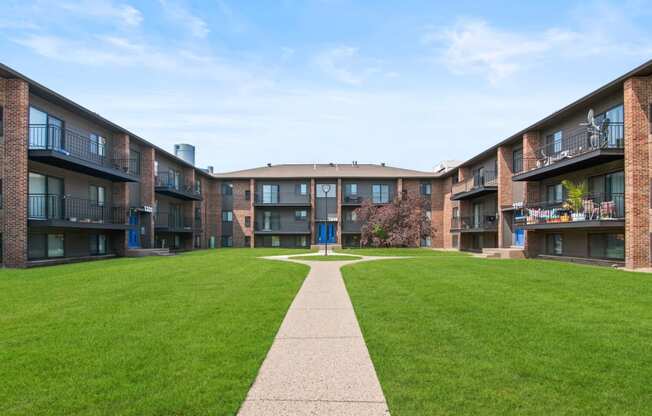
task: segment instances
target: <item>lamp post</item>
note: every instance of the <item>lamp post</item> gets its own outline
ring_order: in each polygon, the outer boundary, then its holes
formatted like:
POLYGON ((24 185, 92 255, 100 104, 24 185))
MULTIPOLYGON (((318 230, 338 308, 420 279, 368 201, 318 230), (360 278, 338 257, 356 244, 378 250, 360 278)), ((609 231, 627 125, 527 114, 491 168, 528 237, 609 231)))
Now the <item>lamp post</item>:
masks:
POLYGON ((326 235, 325 244, 325 256, 329 255, 328 254, 328 238, 329 240, 328 231, 328 193, 331 189, 331 188, 330 184, 322 184, 322 191, 324 192, 325 196, 325 200, 326 220, 326 224, 325 231, 326 235))

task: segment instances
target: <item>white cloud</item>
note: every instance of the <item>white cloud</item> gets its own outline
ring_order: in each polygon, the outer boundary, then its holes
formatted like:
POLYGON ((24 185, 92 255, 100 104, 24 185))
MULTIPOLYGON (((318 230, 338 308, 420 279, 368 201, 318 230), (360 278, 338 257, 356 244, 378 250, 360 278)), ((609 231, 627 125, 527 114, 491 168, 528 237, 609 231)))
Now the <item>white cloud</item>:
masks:
POLYGON ((517 73, 536 66, 547 59, 556 63, 595 56, 610 59, 616 59, 620 56, 635 56, 643 59, 648 57, 652 51, 644 31, 639 28, 628 12, 621 7, 613 7, 606 3, 599 3, 588 8, 592 10, 589 17, 585 11, 572 17, 575 21, 574 30, 551 27, 535 32, 522 32, 506 30, 493 26, 483 19, 461 19, 453 26, 442 29, 427 28, 421 38, 422 44, 436 47, 439 52, 439 61, 444 63, 451 72, 458 74, 483 74, 493 85, 517 73))
POLYGON ((358 49, 350 46, 340 46, 322 51, 314 57, 314 62, 319 69, 325 74, 342 83, 352 85, 358 85, 363 82, 363 78, 362 74, 356 74, 352 67, 354 62, 358 57, 358 49))
POLYGON ((210 30, 207 23, 201 18, 193 14, 188 10, 182 7, 177 3, 166 0, 158 0, 167 16, 174 21, 177 22, 187 28, 190 32, 192 36, 199 38, 204 38, 209 34, 210 30))
POLYGON ((139 10, 128 4, 117 4, 107 0, 78 0, 74 2, 67 1, 57 2, 52 6, 57 6, 69 12, 77 14, 95 17, 116 19, 120 23, 127 26, 138 26, 143 20, 142 14, 139 10))

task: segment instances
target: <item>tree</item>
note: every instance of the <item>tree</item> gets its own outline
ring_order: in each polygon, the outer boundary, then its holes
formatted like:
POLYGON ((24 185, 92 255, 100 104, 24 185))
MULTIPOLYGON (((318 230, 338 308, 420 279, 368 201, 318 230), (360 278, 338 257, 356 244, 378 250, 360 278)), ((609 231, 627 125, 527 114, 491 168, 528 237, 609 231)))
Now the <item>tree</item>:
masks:
POLYGON ((366 200, 356 211, 357 219, 362 222, 361 231, 361 242, 362 246, 383 247, 418 247, 421 239, 431 235, 430 220, 425 213, 429 210, 427 200, 417 196, 409 195, 404 198, 395 198, 390 204, 382 205, 375 205, 370 201, 366 200))

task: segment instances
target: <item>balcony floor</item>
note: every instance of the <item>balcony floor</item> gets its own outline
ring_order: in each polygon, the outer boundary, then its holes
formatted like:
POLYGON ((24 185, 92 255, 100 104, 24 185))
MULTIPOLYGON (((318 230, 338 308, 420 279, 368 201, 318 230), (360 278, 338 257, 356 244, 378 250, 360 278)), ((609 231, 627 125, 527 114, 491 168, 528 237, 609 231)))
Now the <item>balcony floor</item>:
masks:
POLYGON ((588 167, 597 165, 615 160, 624 158, 624 149, 616 149, 599 149, 571 158, 564 159, 552 164, 517 174, 512 177, 512 181, 536 181, 555 176, 565 173, 582 169, 588 167))
POLYGON ((272 230, 268 231, 260 230, 256 230, 253 234, 260 235, 307 235, 311 234, 310 230, 298 231, 300 230, 272 230))
POLYGON ((454 201, 473 199, 478 197, 497 192, 498 188, 497 186, 481 186, 468 191, 458 193, 452 195, 450 199, 454 201))
POLYGON ((515 225, 515 227, 521 228, 527 230, 546 230, 569 229, 585 229, 600 228, 604 229, 615 228, 625 228, 625 219, 620 220, 601 220, 579 221, 575 221, 552 223, 515 225))
POLYGON ((131 174, 119 169, 115 169, 107 166, 101 165, 72 156, 53 150, 47 150, 31 149, 29 152, 29 159, 39 162, 59 167, 65 169, 85 174, 92 176, 117 182, 139 182, 139 176, 131 174))
POLYGON ((164 195, 183 200, 190 201, 201 201, 202 199, 201 195, 195 194, 196 193, 187 192, 168 187, 162 186, 155 186, 155 192, 164 195))
POLYGON ((45 227, 62 228, 85 229, 112 230, 127 230, 136 227, 136 225, 124 224, 101 223, 95 222, 87 222, 71 221, 60 219, 48 219, 44 220, 34 219, 29 219, 28 224, 29 227, 45 227))

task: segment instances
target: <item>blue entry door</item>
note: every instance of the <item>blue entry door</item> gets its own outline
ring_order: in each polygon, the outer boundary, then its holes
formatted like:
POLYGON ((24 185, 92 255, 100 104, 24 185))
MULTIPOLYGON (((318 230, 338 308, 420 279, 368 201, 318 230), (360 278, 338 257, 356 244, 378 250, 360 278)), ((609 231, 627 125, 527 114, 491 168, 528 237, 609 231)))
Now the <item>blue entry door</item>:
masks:
POLYGON ((139 223, 138 212, 131 212, 129 218, 129 224, 133 226, 128 230, 128 248, 139 248, 140 246, 139 233, 139 229, 138 225, 139 223))
POLYGON ((331 244, 336 242, 336 238, 335 223, 331 222, 325 223, 327 222, 322 222, 318 224, 317 241, 319 244, 323 244, 327 243, 331 244))
POLYGON ((514 238, 513 245, 515 246, 522 247, 524 246, 525 234, 524 230, 520 228, 517 228, 514 233, 514 238))

